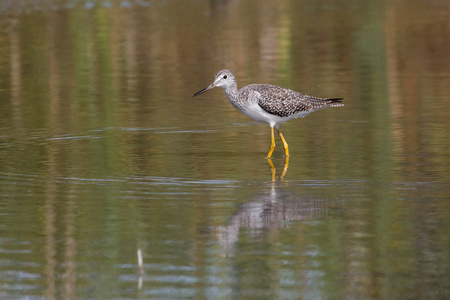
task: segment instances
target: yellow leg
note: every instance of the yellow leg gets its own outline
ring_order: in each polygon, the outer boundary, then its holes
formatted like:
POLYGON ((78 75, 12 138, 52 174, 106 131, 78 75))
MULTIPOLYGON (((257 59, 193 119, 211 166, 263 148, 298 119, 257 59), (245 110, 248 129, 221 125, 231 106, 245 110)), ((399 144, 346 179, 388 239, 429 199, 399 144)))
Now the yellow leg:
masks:
POLYGON ((275 144, 274 131, 273 127, 271 127, 271 144, 269 152, 267 156, 267 159, 270 159, 275 148, 275 144))
MULTIPOLYGON (((277 129, 279 135, 282 141, 285 152, 286 157, 289 157, 290 156, 289 153, 288 145, 283 135, 279 129, 277 129)), ((273 127, 272 129, 272 134, 273 132, 273 127)))
POLYGON ((283 179, 285 175, 287 172, 287 170, 289 166, 289 158, 290 157, 286 156, 283 168, 282 174, 280 175, 280 179, 283 179))
MULTIPOLYGON (((287 170, 289 166, 289 157, 286 157, 285 160, 282 173, 281 174, 279 177, 280 180, 282 180, 287 172, 287 170)), ((269 158, 267 158, 267 160, 271 169, 271 173, 272 181, 275 181, 276 169, 271 159, 269 158)))
POLYGON ((276 180, 275 179, 276 170, 272 161, 270 158, 267 158, 268 161, 271 169, 272 181, 276 180))

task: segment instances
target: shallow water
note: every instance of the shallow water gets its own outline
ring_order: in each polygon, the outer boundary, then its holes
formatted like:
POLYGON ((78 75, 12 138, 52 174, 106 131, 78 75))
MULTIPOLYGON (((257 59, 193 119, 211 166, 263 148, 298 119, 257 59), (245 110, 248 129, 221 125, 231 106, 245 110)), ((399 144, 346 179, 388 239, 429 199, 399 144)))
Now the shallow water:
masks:
POLYGON ((410 1, 379 2, 331 1, 78 1, 42 2, 0 1, 0 299, 299 299, 449 299, 450 199, 450 135, 448 130, 450 87, 450 7, 446 2, 410 1), (216 89, 193 99, 191 95, 212 82, 215 73, 226 67, 234 72, 240 87, 254 82, 275 84, 316 96, 345 98, 345 107, 325 109, 281 126, 292 156, 286 161, 279 138, 272 161, 265 160, 270 140, 269 126, 248 119, 229 104, 222 90, 216 89), (144 268, 140 274, 136 250, 142 249, 144 268))

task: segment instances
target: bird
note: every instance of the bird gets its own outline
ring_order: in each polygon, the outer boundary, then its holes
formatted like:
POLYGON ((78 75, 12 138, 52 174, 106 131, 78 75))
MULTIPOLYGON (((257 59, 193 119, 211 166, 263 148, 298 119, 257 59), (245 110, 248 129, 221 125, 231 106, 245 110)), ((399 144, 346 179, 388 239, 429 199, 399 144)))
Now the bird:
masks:
POLYGON ((293 119, 304 117, 312 112, 328 107, 338 107, 343 106, 343 98, 322 98, 306 95, 293 90, 274 85, 264 84, 251 84, 239 89, 235 77, 231 71, 224 69, 215 74, 214 82, 193 95, 193 98, 208 91, 215 87, 222 87, 231 105, 248 117, 258 122, 264 122, 269 124, 271 129, 271 143, 269 151, 266 158, 271 159, 275 146, 274 128, 276 129, 281 139, 284 149, 286 157, 289 157, 289 147, 279 127, 280 124, 293 119))

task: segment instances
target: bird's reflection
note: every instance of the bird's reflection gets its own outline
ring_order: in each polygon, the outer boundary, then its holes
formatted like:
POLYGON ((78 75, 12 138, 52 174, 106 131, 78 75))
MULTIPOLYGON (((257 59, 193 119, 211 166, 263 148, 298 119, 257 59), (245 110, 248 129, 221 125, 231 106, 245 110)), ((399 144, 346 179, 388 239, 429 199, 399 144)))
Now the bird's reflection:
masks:
POLYGON ((273 181, 270 188, 252 198, 247 202, 241 204, 237 210, 230 218, 226 226, 221 226, 217 228, 217 234, 220 244, 226 249, 231 249, 235 243, 239 240, 240 229, 244 228, 254 236, 260 235, 266 229, 273 229, 288 228, 294 221, 309 220, 322 220, 338 213, 341 206, 338 199, 324 195, 307 195, 299 194, 287 189, 289 183, 281 181, 273 181))
MULTIPOLYGON (((286 156, 282 172, 279 177, 280 180, 284 179, 284 177, 287 172, 287 170, 289 166, 289 158, 290 157, 286 156)), ((276 173, 276 169, 271 159, 269 158, 267 158, 267 160, 269 164, 271 169, 271 173, 272 181, 275 181, 276 173)))

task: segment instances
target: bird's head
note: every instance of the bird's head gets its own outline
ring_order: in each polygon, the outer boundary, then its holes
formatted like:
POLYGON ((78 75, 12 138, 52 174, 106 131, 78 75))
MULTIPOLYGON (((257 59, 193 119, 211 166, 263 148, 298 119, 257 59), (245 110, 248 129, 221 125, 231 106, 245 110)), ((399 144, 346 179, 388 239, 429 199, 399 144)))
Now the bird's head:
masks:
POLYGON ((224 89, 226 89, 231 86, 236 84, 236 82, 234 76, 232 72, 228 70, 221 70, 215 75, 215 79, 213 83, 207 87, 194 94, 193 97, 197 96, 215 87, 220 87, 224 89))

